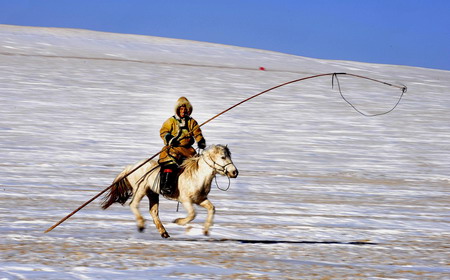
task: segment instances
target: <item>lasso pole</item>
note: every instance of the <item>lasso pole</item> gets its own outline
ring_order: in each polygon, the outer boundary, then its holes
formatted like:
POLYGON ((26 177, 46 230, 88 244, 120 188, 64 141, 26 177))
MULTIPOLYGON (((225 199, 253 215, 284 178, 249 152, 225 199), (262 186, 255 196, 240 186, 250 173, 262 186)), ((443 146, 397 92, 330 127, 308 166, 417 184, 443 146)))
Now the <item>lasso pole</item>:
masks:
MULTIPOLYGON (((246 99, 239 102, 225 110, 217 114, 211 118, 199 125, 200 127, 208 123, 236 107, 246 102, 263 94, 286 85, 310 79, 315 78, 326 76, 332 76, 333 78, 338 75, 347 75, 352 76, 358 78, 365 79, 401 89, 404 94, 406 91, 406 86, 400 86, 392 84, 382 81, 359 75, 347 73, 327 73, 323 74, 319 74, 311 76, 301 78, 286 82, 270 88, 256 94, 246 99)), ((108 187, 93 197, 75 210, 55 224, 46 230, 45 233, 49 232, 58 226, 76 213, 96 199, 107 191, 115 185, 115 182, 108 187)), ((157 153, 148 159, 125 175, 120 180, 124 179, 131 174, 161 153, 164 149, 157 153)), ((388 112, 392 111, 393 109, 389 111, 388 112)))

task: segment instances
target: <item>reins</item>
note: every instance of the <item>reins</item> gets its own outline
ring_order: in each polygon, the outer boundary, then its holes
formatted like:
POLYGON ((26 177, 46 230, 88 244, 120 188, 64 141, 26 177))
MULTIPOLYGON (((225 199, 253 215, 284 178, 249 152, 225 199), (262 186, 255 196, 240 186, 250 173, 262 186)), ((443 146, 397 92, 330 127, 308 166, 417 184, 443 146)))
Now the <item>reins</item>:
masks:
POLYGON ((218 185, 217 180, 217 176, 214 177, 217 189, 221 190, 222 191, 228 191, 231 185, 231 181, 229 176, 227 174, 228 181, 228 185, 227 187, 223 189, 218 185))

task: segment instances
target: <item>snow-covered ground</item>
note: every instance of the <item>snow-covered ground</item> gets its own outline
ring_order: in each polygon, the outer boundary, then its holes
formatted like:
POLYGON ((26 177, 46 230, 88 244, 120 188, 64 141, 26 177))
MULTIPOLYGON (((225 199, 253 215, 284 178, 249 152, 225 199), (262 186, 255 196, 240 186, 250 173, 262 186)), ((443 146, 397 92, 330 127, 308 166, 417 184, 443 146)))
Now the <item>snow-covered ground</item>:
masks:
MULTIPOLYGON (((59 29, 31 28, 0 25, 0 279, 445 279, 450 277, 450 209, 449 205, 450 169, 450 72, 411 67, 313 59, 272 52, 214 44, 152 37, 59 29), (163 146, 158 134, 161 123, 173 113, 173 104, 179 96, 187 96, 194 105, 193 115, 200 123, 244 99, 280 83, 312 75, 332 72, 348 72, 408 86, 408 91, 398 108, 388 115, 366 118, 352 110, 331 87, 331 77, 318 78, 280 88, 245 103, 204 126, 203 131, 209 144, 228 144, 240 173, 226 193, 213 187, 210 198, 218 210, 210 238, 201 235, 201 227, 206 215, 201 208, 191 230, 169 223, 184 214, 173 201, 162 200, 160 215, 172 237, 167 240, 161 239, 150 220, 144 233, 137 232, 133 215, 128 208, 116 205, 103 212, 96 200, 48 234, 42 232, 108 186, 124 166, 151 157, 163 146)), ((364 112, 377 113, 389 109, 398 100, 399 90, 365 80, 340 77, 343 93, 364 112)), ((217 179, 220 187, 227 187, 228 180, 222 177, 217 179)), ((145 200, 141 207, 149 220, 148 204, 145 200)))

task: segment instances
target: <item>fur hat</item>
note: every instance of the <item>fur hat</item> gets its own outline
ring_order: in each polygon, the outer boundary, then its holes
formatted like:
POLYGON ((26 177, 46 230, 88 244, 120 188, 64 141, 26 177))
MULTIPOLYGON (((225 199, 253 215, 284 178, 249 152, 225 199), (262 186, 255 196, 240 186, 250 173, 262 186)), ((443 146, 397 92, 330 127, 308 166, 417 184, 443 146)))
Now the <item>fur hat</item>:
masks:
POLYGON ((187 115, 189 116, 192 114, 193 108, 191 104, 187 98, 185 97, 180 97, 177 101, 175 107, 175 113, 179 118, 179 111, 180 107, 184 106, 185 107, 187 111, 187 115))

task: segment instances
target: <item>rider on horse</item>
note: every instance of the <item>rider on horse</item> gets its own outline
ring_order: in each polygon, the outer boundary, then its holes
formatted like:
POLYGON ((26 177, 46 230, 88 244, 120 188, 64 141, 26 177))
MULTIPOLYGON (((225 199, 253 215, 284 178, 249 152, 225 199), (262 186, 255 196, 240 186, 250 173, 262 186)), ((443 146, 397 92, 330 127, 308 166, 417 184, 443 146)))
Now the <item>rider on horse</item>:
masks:
POLYGON ((175 115, 164 122, 160 131, 160 135, 164 142, 165 146, 160 154, 159 161, 158 161, 161 166, 160 177, 160 193, 163 195, 172 195, 178 175, 178 168, 184 159, 194 156, 196 152, 192 146, 196 141, 199 148, 204 149, 207 145, 197 121, 190 116, 192 113, 193 107, 186 97, 180 97, 175 106, 175 115))

